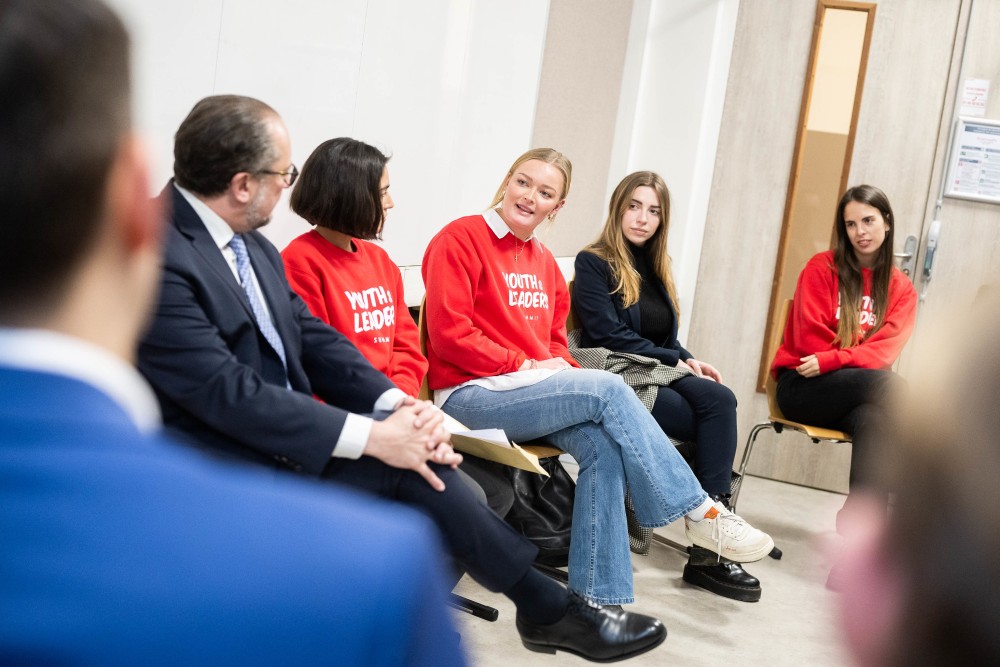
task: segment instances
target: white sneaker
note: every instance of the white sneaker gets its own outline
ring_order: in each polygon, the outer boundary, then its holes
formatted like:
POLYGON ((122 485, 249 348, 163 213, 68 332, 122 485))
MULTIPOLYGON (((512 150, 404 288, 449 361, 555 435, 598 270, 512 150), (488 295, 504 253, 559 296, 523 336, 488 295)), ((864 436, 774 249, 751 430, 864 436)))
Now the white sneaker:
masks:
POLYGON ((771 537, 762 531, 751 526, 743 519, 726 508, 717 501, 714 506, 717 513, 714 518, 705 518, 698 522, 685 517, 686 535, 693 544, 710 550, 729 560, 742 563, 759 561, 773 549, 774 543, 771 537))

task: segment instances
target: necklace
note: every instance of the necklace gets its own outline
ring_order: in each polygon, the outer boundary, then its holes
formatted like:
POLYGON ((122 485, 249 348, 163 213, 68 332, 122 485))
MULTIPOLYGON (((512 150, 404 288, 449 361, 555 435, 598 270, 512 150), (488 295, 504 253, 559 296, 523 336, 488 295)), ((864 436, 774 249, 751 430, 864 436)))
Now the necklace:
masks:
POLYGON ((513 236, 515 245, 515 251, 514 258, 516 263, 520 255, 527 245, 527 241, 522 241, 519 248, 518 243, 519 239, 515 235, 511 234, 513 236))

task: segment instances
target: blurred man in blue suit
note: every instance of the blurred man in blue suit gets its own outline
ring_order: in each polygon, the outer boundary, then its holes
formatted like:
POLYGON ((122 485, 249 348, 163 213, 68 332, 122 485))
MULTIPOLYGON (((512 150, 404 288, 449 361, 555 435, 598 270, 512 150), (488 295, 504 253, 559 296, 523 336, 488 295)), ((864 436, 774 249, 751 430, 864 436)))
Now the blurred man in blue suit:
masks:
POLYGON ((446 609, 436 528, 419 513, 334 489, 230 465, 220 466, 162 436, 157 399, 130 362, 158 286, 163 213, 148 197, 147 161, 130 128, 128 37, 118 18, 97 0, 0 0, 0 620, 0 664, 225 664, 452 665, 464 663, 446 609))

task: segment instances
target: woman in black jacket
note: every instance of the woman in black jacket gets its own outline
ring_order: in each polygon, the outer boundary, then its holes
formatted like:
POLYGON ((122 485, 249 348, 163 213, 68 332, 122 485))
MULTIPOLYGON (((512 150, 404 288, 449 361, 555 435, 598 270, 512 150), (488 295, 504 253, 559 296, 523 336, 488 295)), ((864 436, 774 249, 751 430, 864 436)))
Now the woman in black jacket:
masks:
MULTIPOLYGON (((581 347, 598 347, 650 357, 664 364, 690 373, 659 389, 651 413, 668 437, 693 443, 693 470, 706 492, 723 503, 729 502, 732 466, 737 444, 736 398, 713 365, 698 360, 677 341, 679 309, 666 246, 669 222, 669 192, 662 178, 654 172, 644 171, 628 175, 616 188, 610 201, 608 217, 599 239, 580 252, 576 259, 572 301, 583 335, 581 347)), ((684 579, 725 596, 754 602, 760 595, 759 583, 737 564, 701 558, 700 549, 694 548, 684 579)))

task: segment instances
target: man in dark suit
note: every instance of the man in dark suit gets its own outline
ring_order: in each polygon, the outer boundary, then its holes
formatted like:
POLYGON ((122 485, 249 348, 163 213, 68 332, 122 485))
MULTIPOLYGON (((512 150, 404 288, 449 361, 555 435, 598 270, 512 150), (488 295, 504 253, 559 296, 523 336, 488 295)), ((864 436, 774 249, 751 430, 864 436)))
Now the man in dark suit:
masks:
POLYGON ((467 572, 488 589, 506 594, 518 608, 517 625, 526 647, 551 652, 558 648, 596 659, 621 659, 656 647, 667 634, 659 620, 588 604, 531 567, 537 550, 475 497, 453 469, 462 458, 452 450, 441 427, 441 415, 431 403, 408 397, 373 368, 343 336, 314 317, 287 284, 278 251, 256 229, 266 223, 284 188, 291 186, 296 177, 287 130, 277 113, 259 100, 226 94, 202 99, 183 121, 175 137, 175 179, 164 189, 160 200, 172 209, 160 299, 154 323, 139 347, 139 367, 157 392, 168 425, 199 446, 352 486, 420 508, 435 519, 451 552, 467 572))
POLYGON ((147 163, 130 127, 128 37, 119 19, 98 0, 0 0, 0 309, 0 664, 449 664, 463 664, 447 612, 436 529, 424 516, 356 493, 216 463, 165 438, 156 398, 130 363, 159 282, 163 213, 148 197, 147 163))

